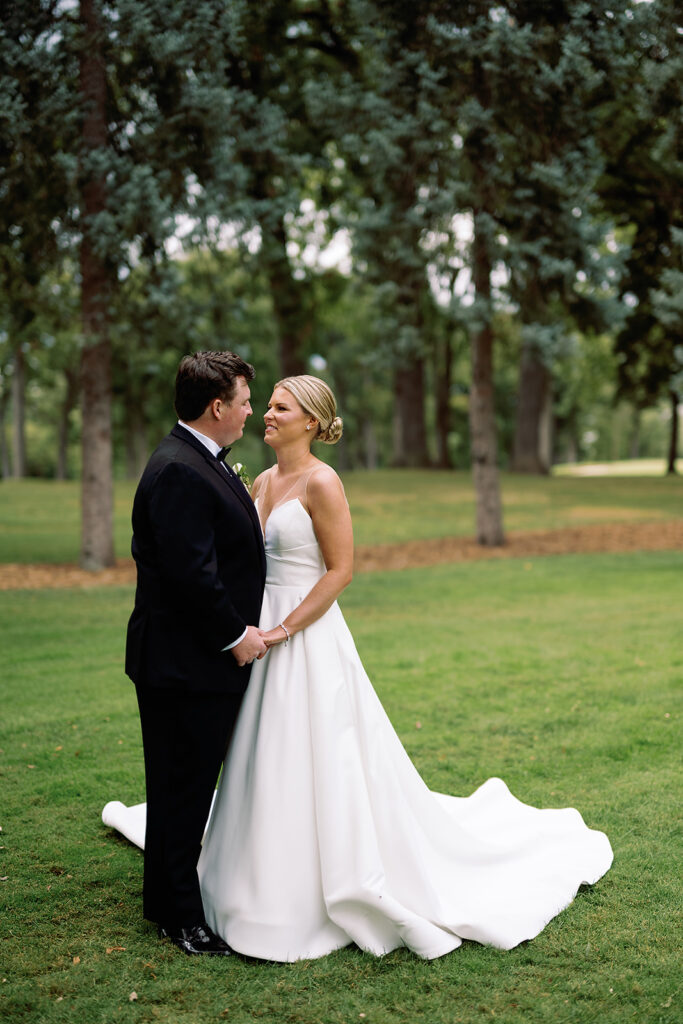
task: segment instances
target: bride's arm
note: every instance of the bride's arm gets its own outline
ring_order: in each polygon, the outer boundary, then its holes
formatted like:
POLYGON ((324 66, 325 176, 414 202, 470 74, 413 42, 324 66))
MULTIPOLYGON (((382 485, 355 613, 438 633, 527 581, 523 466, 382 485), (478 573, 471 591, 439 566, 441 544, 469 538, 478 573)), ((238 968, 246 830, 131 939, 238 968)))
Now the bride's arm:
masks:
MULTIPOLYGON (((299 605, 288 614, 282 622, 291 637, 320 618, 331 606, 346 586, 351 582, 353 570, 353 539, 351 517, 341 482, 334 471, 329 470, 322 472, 315 472, 308 481, 307 498, 308 508, 327 571, 299 605)), ((284 630, 278 625, 261 635, 268 646, 283 642, 287 639, 284 630)))

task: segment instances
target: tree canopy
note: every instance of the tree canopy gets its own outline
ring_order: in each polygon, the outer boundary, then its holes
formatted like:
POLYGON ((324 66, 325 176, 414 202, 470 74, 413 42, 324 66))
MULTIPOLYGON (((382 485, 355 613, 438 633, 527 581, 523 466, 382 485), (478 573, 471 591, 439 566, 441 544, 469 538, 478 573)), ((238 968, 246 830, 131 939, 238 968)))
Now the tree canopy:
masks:
POLYGON ((0 402, 3 472, 29 473, 25 428, 42 388, 54 390, 55 471, 83 474, 83 563, 94 568, 111 561, 112 472, 136 473, 169 420, 170 384, 178 356, 196 347, 233 347, 257 365, 259 399, 276 376, 312 370, 329 377, 351 421, 339 459, 346 465, 472 465, 480 499, 476 532, 483 543, 501 543, 504 534, 496 478, 501 461, 521 471, 546 472, 560 452, 591 453, 598 406, 630 402, 637 413, 666 399, 670 415, 669 464, 673 471, 683 362, 681 332, 680 10, 673 0, 597 0, 389 3, 382 0, 234 0, 14 0, 0 26, 0 402), (5 412, 12 409, 11 447, 5 443, 5 412), (80 435, 83 454, 75 460, 72 444, 80 435))

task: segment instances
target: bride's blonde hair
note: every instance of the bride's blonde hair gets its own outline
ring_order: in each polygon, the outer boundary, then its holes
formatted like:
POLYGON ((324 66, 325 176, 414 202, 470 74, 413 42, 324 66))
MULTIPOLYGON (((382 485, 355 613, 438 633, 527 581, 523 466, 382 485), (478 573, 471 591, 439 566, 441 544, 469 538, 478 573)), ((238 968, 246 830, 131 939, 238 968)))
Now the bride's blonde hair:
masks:
POLYGON ((343 430, 342 419, 336 415, 336 401, 333 393, 327 384, 320 379, 311 375, 300 375, 285 378, 277 382, 275 387, 282 387, 290 392, 304 411, 318 420, 318 429, 314 439, 327 444, 334 444, 341 438, 343 430))

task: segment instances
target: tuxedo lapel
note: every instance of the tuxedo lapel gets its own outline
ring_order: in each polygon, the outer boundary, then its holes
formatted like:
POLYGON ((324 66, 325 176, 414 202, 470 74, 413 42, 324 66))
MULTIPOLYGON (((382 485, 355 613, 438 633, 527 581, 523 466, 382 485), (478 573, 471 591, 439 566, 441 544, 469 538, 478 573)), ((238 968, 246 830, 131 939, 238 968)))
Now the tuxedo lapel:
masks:
POLYGON ((229 487, 234 495, 238 498, 249 514, 257 538, 262 569, 265 574, 266 562, 262 528, 255 505, 242 482, 232 470, 229 470, 207 451, 211 467, 229 487))
POLYGON ((248 492, 240 480, 232 470, 228 470, 194 435, 177 423, 171 430, 172 435, 189 444, 202 455, 211 471, 216 473, 223 482, 240 501, 249 514, 262 545, 262 532, 259 518, 253 502, 248 492))
POLYGON ((207 451, 209 465, 231 489, 249 511, 250 515, 256 511, 252 500, 248 492, 240 480, 234 472, 226 467, 207 451))

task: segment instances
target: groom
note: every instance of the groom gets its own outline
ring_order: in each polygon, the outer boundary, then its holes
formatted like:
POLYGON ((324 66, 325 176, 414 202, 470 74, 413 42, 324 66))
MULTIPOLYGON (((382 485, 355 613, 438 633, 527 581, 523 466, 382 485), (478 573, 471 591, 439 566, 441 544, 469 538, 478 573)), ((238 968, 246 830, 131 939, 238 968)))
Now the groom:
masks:
POLYGON ((251 414, 249 382, 254 376, 254 368, 230 351, 198 352, 181 360, 176 379, 175 407, 180 420, 153 453, 142 476, 134 499, 132 552, 137 565, 137 591, 127 633, 126 672, 136 685, 143 739, 147 800, 143 896, 143 914, 188 954, 230 955, 229 947, 206 925, 196 867, 216 782, 254 660, 267 651, 257 627, 265 579, 265 557, 258 515, 241 481, 221 459, 226 447, 241 437, 246 419, 251 414))

